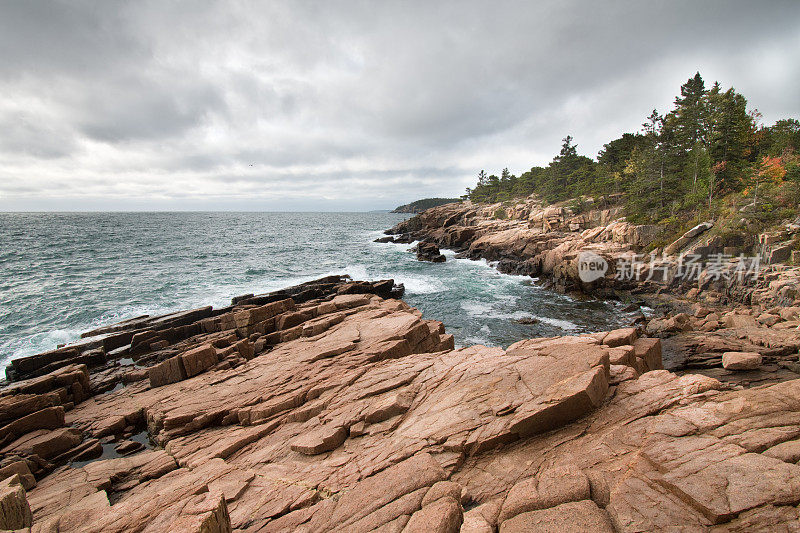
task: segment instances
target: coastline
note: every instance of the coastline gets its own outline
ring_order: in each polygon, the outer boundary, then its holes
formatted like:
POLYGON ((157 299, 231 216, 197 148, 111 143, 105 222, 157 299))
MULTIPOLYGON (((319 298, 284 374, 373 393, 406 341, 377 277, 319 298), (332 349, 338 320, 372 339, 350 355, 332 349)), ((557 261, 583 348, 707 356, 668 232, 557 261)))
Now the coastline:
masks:
POLYGON ((456 350, 441 322, 421 319, 421 313, 398 299, 403 291, 390 280, 370 282, 332 276, 269 294, 236 296, 226 309, 201 308, 159 317, 143 317, 85 333, 83 344, 16 363, 18 376, 48 373, 13 383, 1 392, 3 520, 39 531, 129 531, 143 528, 174 531, 373 531, 515 531, 543 521, 601 531, 641 531, 683 525, 745 527, 792 519, 795 507, 774 507, 800 495, 787 480, 800 475, 800 467, 786 462, 797 434, 783 431, 785 419, 800 416, 800 409, 782 399, 800 396, 800 379, 742 391, 710 377, 662 370, 661 341, 634 327, 602 333, 523 340, 504 349, 472 346, 456 350), (741 477, 760 486, 757 492, 736 488, 741 477), (729 486, 725 502, 705 486, 729 486), (697 468, 685 472, 679 464, 690 453, 697 468), (714 420, 700 427, 691 421, 712 415, 714 420), (732 451, 720 462, 719 446, 732 451))
POLYGON ((709 533, 800 532, 800 103, 797 99, 800 2, 604 3, 582 3, 278 2, 197 3, 7 2, 0 9, 4 50, 0 146, 0 533, 709 533))
MULTIPOLYGON (((647 316, 641 313, 631 325, 644 328, 648 335, 665 339, 664 361, 667 368, 679 372, 701 373, 736 385, 749 386, 795 379, 800 371, 797 361, 800 348, 800 268, 786 265, 775 253, 793 233, 760 235, 762 261, 758 277, 715 277, 708 262, 695 279, 683 279, 675 274, 683 254, 700 254, 706 258, 727 252, 707 232, 711 224, 700 224, 675 241, 654 250, 658 262, 641 265, 640 279, 621 279, 616 275, 633 253, 647 258, 648 245, 660 238, 658 227, 626 223, 620 207, 611 206, 574 213, 568 205, 545 206, 533 196, 513 204, 473 204, 469 202, 439 206, 400 223, 387 231, 384 241, 402 243, 414 241, 429 243, 457 252, 456 258, 492 260, 500 272, 533 277, 542 287, 579 298, 587 297, 624 302, 632 306, 646 306, 654 311, 647 316), (759 353, 764 364, 747 372, 728 372, 721 366, 724 352, 759 353), (582 280, 578 271, 578 257, 584 251, 603 257, 610 267, 604 276, 589 282, 582 280), (499 208, 506 214, 501 220, 496 217, 499 208)), ((735 270, 738 258, 731 253, 724 268, 735 270)))

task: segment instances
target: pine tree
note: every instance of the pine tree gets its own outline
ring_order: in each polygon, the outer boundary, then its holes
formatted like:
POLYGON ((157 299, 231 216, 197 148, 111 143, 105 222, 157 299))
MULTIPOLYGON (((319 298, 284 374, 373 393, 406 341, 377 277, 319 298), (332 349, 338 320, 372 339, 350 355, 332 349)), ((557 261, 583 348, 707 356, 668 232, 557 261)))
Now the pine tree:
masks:
POLYGON ((573 139, 572 135, 567 135, 562 141, 562 146, 559 155, 553 160, 560 162, 569 160, 570 158, 577 157, 577 145, 572 143, 573 139))
POLYGON ((689 170, 692 176, 692 192, 696 191, 698 177, 701 171, 699 163, 703 148, 707 140, 707 122, 705 101, 706 93, 704 82, 698 71, 694 76, 681 86, 681 95, 675 98, 675 109, 667 116, 667 122, 674 133, 678 149, 685 154, 691 154, 691 166, 689 170))
POLYGON ((665 200, 665 163, 666 157, 665 144, 661 138, 664 122, 664 118, 654 108, 651 114, 643 125, 644 138, 657 163, 658 169, 658 199, 660 210, 663 211, 665 200))
POLYGON ((717 186, 720 190, 733 190, 738 188, 743 168, 750 163, 747 159, 750 154, 749 143, 753 129, 752 117, 746 112, 747 100, 732 88, 724 92, 720 92, 718 82, 709 92, 707 97, 708 151, 714 166, 717 186))

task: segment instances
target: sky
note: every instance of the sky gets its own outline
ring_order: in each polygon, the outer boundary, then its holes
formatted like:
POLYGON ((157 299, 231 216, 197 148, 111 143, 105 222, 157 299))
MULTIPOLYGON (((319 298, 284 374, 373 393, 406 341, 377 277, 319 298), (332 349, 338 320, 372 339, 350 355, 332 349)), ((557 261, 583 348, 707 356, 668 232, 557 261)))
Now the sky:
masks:
POLYGON ((745 95, 767 125, 787 116, 800 119, 800 2, 716 0, 624 1, 490 1, 150 2, 13 0, 0 3, 0 207, 2 211, 167 210, 357 211, 387 209, 427 196, 456 197, 473 184, 480 169, 497 174, 506 166, 514 175, 550 161, 566 135, 573 135, 580 153, 594 158, 604 143, 639 128, 653 108, 669 112, 681 85, 698 70, 710 86, 714 80, 745 95))

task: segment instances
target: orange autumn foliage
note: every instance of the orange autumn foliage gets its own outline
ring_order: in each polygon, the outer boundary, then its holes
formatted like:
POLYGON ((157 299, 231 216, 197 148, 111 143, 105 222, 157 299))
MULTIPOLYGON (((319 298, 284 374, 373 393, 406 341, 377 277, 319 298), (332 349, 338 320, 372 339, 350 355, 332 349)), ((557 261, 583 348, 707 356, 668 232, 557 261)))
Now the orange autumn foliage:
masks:
POLYGON ((769 181, 776 182, 784 177, 786 173, 786 169, 784 165, 781 157, 774 157, 767 156, 763 157, 758 171, 759 177, 763 178, 769 181))

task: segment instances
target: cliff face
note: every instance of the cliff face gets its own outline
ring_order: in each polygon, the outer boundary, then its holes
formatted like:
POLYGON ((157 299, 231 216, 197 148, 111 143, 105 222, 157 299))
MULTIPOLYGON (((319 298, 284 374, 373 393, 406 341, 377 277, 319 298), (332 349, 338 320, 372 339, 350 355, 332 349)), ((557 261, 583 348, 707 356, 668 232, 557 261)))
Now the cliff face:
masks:
POLYGON ((504 349, 474 346, 457 350, 441 324, 394 298, 392 282, 362 283, 329 279, 274 294, 239 298, 233 307, 196 314, 136 319, 86 336, 132 334, 133 342, 104 354, 105 364, 46 360, 56 371, 6 388, 1 395, 3 493, 0 522, 6 529, 33 526, 33 531, 442 531, 536 531, 540 530, 651 531, 676 528, 742 530, 794 527, 798 521, 799 483, 800 379, 759 389, 732 391, 715 379, 698 375, 679 376, 662 369, 661 342, 632 328, 583 336, 524 340, 504 349))

